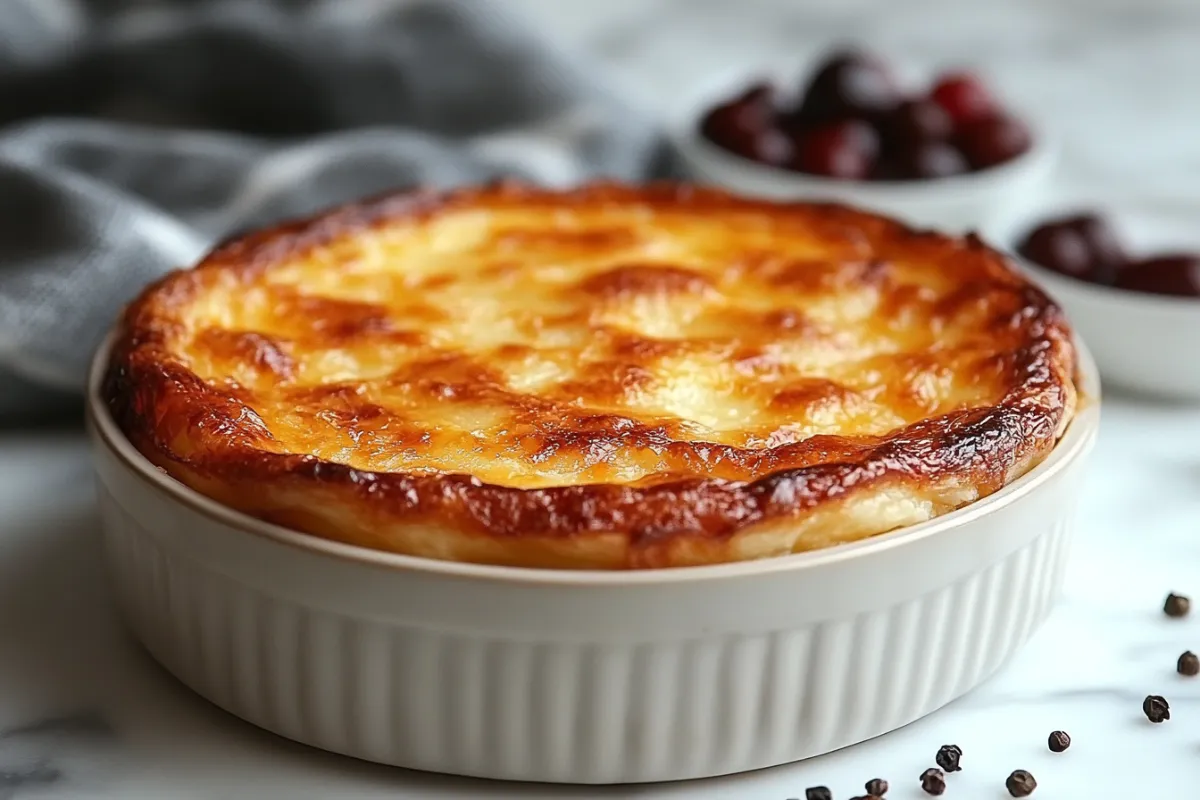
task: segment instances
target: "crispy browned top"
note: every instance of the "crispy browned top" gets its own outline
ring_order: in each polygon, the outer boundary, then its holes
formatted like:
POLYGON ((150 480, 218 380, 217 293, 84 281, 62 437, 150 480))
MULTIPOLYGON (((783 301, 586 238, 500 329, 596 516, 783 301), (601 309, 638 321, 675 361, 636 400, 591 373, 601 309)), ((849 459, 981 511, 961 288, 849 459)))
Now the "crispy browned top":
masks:
MULTIPOLYGON (((137 448, 178 478, 248 512, 341 539, 305 502, 342 503, 375 526, 417 525, 505 539, 619 535, 627 545, 622 567, 663 562, 637 553, 673 536, 718 540, 873 486, 954 482, 987 494, 1048 452, 1067 422, 1074 402, 1073 353, 1067 325, 1051 301, 978 241, 912 231, 892 221, 833 205, 763 203, 684 186, 632 188, 603 184, 563 193, 506 185, 447 194, 415 193, 376 199, 225 243, 191 270, 176 272, 146 290, 124 315, 105 390, 115 418, 137 448)), ((385 538, 345 534, 346 539, 386 549, 412 550, 385 538)))

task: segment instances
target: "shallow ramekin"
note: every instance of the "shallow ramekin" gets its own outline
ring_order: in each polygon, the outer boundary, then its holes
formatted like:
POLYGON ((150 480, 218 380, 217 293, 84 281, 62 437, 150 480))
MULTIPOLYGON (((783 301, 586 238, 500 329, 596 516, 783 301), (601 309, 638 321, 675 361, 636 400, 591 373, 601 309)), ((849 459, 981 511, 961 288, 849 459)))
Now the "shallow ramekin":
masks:
MULTIPOLYGON (((1021 258, 1015 251, 1023 235, 1042 219, 1079 210, 1086 207, 1073 202, 1032 211, 994 228, 985 235, 993 246, 1010 253, 1019 266, 1064 308, 1074 327, 1088 343, 1105 384, 1150 397, 1191 403, 1200 402, 1200 299, 1132 292, 1088 283, 1059 274, 1021 258)), ((1172 251, 1200 252, 1200 232, 1195 205, 1101 205, 1101 212, 1111 219, 1136 255, 1172 251)))
POLYGON ((698 126, 704 113, 715 104, 727 99, 757 80, 773 80, 776 85, 786 86, 803 72, 794 65, 775 64, 756 68, 739 68, 720 73, 684 98, 670 121, 671 137, 690 178, 729 189, 735 193, 772 200, 836 201, 881 213, 915 225, 962 233, 1004 221, 1037 200, 1053 167, 1057 150, 1051 133, 1035 126, 1032 149, 1004 164, 983 171, 934 180, 889 182, 846 181, 806 174, 759 164, 727 151, 701 137, 698 126))
POLYGON ((326 750, 402 767, 491 778, 570 783, 650 782, 736 773, 808 758, 889 732, 932 712, 976 686, 1020 647, 1047 614, 1063 577, 1081 473, 1099 425, 1098 387, 1087 355, 1082 356, 1087 398, 1053 454, 1030 473, 994 495, 936 520, 854 544, 759 562, 653 571, 576 572, 469 565, 373 552, 293 532, 231 511, 167 477, 134 449, 111 419, 98 390, 109 349, 99 351, 90 378, 88 406, 108 566, 123 615, 150 653, 181 681, 220 707, 269 731, 326 750))

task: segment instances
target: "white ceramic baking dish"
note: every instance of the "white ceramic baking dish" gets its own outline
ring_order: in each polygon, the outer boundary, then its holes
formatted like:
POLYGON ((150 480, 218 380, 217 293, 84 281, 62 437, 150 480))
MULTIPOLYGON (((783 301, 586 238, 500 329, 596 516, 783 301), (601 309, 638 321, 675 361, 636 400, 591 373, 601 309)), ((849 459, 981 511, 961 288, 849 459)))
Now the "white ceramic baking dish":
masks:
POLYGON ((290 739, 368 760, 445 773, 546 782, 603 783, 659 781, 734 773, 803 759, 875 737, 925 716, 973 688, 1017 650, 1045 617, 1061 584, 1083 465, 1097 432, 1100 405, 1091 360, 1084 354, 1087 399, 1052 455, 1029 474, 987 499, 933 521, 848 546, 758 562, 641 572, 571 572, 470 565, 393 555, 337 544, 261 522, 224 508, 169 478, 140 455, 119 432, 97 393, 108 349, 101 349, 90 376, 89 411, 108 564, 124 616, 151 654, 192 689, 239 717, 290 739))

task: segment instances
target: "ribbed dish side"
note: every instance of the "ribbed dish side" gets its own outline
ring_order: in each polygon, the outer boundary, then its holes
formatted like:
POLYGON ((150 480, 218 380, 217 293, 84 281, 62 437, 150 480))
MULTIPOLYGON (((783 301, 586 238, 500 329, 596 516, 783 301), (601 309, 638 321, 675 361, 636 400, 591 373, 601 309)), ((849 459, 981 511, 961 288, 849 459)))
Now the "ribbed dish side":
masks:
POLYGON ((895 729, 936 709, 972 688, 1011 655, 1043 619, 1062 580, 1069 534, 1066 516, 1030 543, 985 571, 883 611, 767 634, 631 644, 624 646, 494 640, 352 619, 270 596, 170 553, 101 487, 108 555, 124 614, 149 651, 187 685, 237 716, 296 741, 370 760, 426 770, 504 779, 583 783, 641 782, 690 778, 749 770, 815 756, 895 729))

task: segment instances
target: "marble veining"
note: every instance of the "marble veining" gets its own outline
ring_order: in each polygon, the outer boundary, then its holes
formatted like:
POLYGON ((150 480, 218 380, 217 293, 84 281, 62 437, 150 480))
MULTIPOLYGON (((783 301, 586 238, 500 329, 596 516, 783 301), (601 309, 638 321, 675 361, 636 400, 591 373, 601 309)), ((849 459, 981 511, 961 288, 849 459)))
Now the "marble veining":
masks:
MULTIPOLYGON (((99 565, 101 554, 86 448, 81 434, 0 432, 0 800, 277 798, 742 798, 773 800, 803 797, 805 786, 828 784, 840 799, 861 794, 863 781, 879 775, 892 783, 889 800, 924 798, 916 781, 942 743, 962 746, 964 771, 951 776, 947 798, 1004 798, 1003 778, 1016 767, 1031 770, 1041 784, 1034 798, 1163 800, 1189 795, 1200 772, 1200 680, 1177 677, 1174 662, 1183 649, 1200 650, 1200 610, 1182 621, 1165 618, 1160 605, 1170 589, 1200 598, 1200 411, 1110 395, 1088 481, 1064 597, 1034 641, 982 688, 921 722, 879 739, 809 762, 741 776, 677 785, 577 789, 484 783, 382 768, 293 745, 237 721, 189 693, 150 660, 121 628, 99 565), (1170 699, 1173 720, 1155 727, 1141 714, 1141 699, 1152 692, 1170 699), (1048 751, 1045 736, 1057 728, 1072 733, 1072 748, 1059 756, 1048 751)), ((602 3, 511 0, 567 49, 581 53, 652 111, 665 113, 678 95, 709 72, 742 62, 811 57, 830 41, 865 40, 900 61, 933 66, 973 64, 1066 143, 1054 189, 1068 197, 1111 198, 1189 209, 1200 178, 1200 98, 1187 84, 1200 70, 1200 5, 1189 0, 1018 0, 1014 2, 843 0, 606 0, 602 3)))
POLYGON ((113 731, 102 712, 82 710, 64 716, 35 718, 29 723, 13 726, 0 732, 0 798, 11 798, 32 790, 65 789, 74 783, 81 789, 104 785, 98 781, 104 765, 96 756, 115 742, 113 731))

